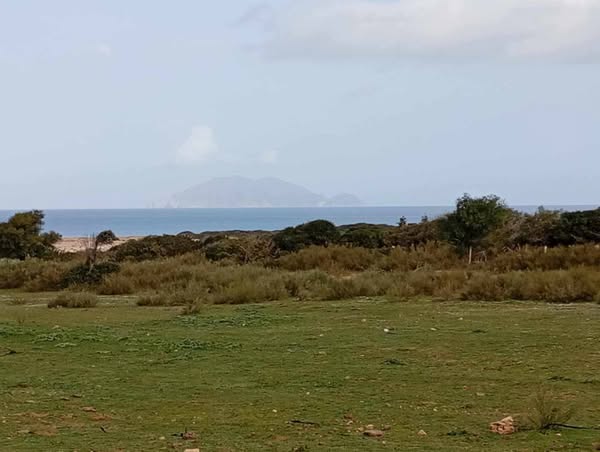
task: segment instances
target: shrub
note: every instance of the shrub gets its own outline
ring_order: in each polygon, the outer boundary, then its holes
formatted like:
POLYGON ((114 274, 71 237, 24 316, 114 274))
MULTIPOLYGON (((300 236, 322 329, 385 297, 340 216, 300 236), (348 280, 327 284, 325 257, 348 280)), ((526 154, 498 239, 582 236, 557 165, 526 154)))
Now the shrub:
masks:
POLYGON ((204 253, 207 259, 214 261, 228 260, 232 262, 242 264, 260 262, 264 262, 274 256, 274 246, 271 239, 268 237, 256 235, 247 235, 236 237, 225 237, 218 240, 210 240, 208 244, 205 243, 204 253))
POLYGON ((196 252, 201 249, 201 243, 185 235, 180 236, 166 235, 161 236, 151 236, 136 240, 132 240, 119 245, 111 249, 109 253, 117 261, 121 262, 126 260, 139 261, 178 256, 188 253, 196 252))
POLYGON ((374 265, 379 256, 375 251, 369 250, 362 248, 350 248, 339 246, 323 247, 311 246, 311 247, 283 256, 277 260, 276 265, 281 268, 291 271, 319 269, 329 271, 363 271, 374 265))
POLYGON ((120 273, 112 273, 104 278, 95 291, 101 295, 130 295, 135 293, 136 289, 133 281, 120 273))
POLYGON ((18 259, 22 260, 33 257, 48 257, 55 253, 54 244, 62 238, 58 233, 54 232, 42 233, 42 229, 44 224, 44 212, 37 210, 14 214, 7 222, 0 223, 0 258, 18 259))
POLYGON ((332 277, 323 271, 319 270, 312 270, 312 271, 288 273, 284 277, 284 282, 286 289, 291 297, 301 300, 312 300, 323 299, 324 295, 328 289, 327 289, 332 277))
POLYGON ((573 410, 556 401, 550 392, 541 389, 533 396, 529 404, 529 411, 525 417, 525 427, 531 428, 539 431, 543 431, 564 426, 573 416, 573 410))
POLYGON ((341 278, 330 278, 327 284, 321 294, 317 297, 324 300, 339 300, 350 299, 360 297, 374 297, 381 296, 387 293, 392 282, 390 275, 388 275, 372 272, 368 272, 341 278))
POLYGON ((564 212, 561 214, 560 223, 557 229, 555 240, 556 244, 569 245, 579 243, 600 243, 600 208, 594 210, 570 212, 564 212))
POLYGON ((517 270, 539 270, 541 271, 567 269, 584 266, 591 267, 596 267, 600 266, 600 247, 589 244, 564 247, 558 247, 545 249, 542 247, 525 247, 500 253, 492 257, 489 262, 489 266, 491 270, 503 272, 517 270))
POLYGON ((393 279, 392 283, 388 289, 386 295, 393 300, 403 301, 420 297, 427 297, 445 300, 458 299, 461 291, 464 288, 467 276, 464 272, 458 271, 438 271, 434 272, 426 271, 417 271, 415 272, 391 273, 390 275, 393 279))
POLYGON ((68 308, 89 308, 97 306, 97 298, 94 294, 82 292, 65 292, 60 294, 55 298, 47 303, 48 308, 55 308, 59 307, 68 308))
POLYGON ((426 270, 440 270, 456 268, 462 268, 464 265, 451 247, 445 244, 431 243, 407 249, 403 248, 398 248, 392 249, 386 257, 380 263, 381 268, 388 271, 403 271, 426 270))
POLYGON ((362 226, 350 229, 343 233, 340 240, 340 243, 349 246, 371 249, 375 249, 383 247, 385 244, 383 234, 380 229, 366 226, 362 226))
POLYGON ((287 228, 273 236, 273 242, 279 250, 293 252, 312 245, 321 246, 326 246, 336 243, 339 239, 339 232, 334 224, 325 220, 316 220, 294 227, 287 228))
POLYGON ((77 285, 93 285, 101 283, 106 276, 119 271, 120 267, 119 265, 113 262, 105 262, 97 264, 92 267, 85 264, 78 265, 70 269, 64 276, 61 283, 62 288, 66 288, 77 285))
POLYGON ((0 289, 24 289, 28 291, 51 291, 58 290, 61 286, 63 276, 70 266, 69 262, 51 261, 36 259, 29 259, 25 261, 5 260, 0 262, 0 289))
POLYGON ((474 273, 466 282, 466 284, 462 293, 461 298, 465 300, 482 301, 498 301, 505 300, 509 293, 504 286, 503 278, 497 275, 486 273, 474 273))
POLYGON ((242 279, 238 281, 234 281, 229 285, 221 290, 213 293, 211 298, 214 303, 219 304, 235 304, 258 303, 285 299, 289 297, 284 279, 278 275, 254 280, 242 279))
POLYGON ((442 240, 439 225, 439 220, 427 220, 417 224, 402 224, 384 236, 384 241, 386 246, 391 247, 398 247, 409 248, 421 246, 430 243, 440 242, 442 240))

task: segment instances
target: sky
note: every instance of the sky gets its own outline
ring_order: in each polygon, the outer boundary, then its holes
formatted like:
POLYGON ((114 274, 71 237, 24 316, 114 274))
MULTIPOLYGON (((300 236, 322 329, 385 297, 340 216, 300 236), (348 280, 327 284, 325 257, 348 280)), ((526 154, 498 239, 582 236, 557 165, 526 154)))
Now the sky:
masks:
POLYGON ((221 176, 278 177, 327 196, 349 191, 372 205, 449 205, 462 193, 499 195, 513 205, 598 204, 600 197, 600 0, 233 0, 229 1, 179 0, 175 2, 104 0, 0 0, 0 209, 48 208, 119 208, 151 206, 197 183, 221 176))

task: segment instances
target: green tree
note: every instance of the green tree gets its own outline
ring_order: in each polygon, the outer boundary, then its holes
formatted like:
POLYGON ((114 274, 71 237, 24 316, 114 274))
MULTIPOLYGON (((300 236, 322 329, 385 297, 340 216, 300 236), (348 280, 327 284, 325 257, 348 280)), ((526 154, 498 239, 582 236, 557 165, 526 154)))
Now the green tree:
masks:
POLYGON ((594 210, 567 212, 562 213, 560 219, 560 223, 558 227, 554 238, 557 243, 563 245, 570 245, 582 243, 600 243, 600 208, 594 210))
POLYGON ((330 244, 335 243, 339 240, 339 232, 334 224, 326 220, 315 220, 299 226, 300 231, 305 235, 308 240, 310 245, 327 246, 330 244))
POLYGON ((339 232, 334 224, 325 220, 316 220, 294 227, 289 227, 277 233, 273 238, 273 242, 278 249, 285 251, 297 251, 305 247, 313 245, 320 246, 327 246, 338 241, 340 237, 339 232))
POLYGON ((52 232, 42 233, 44 222, 44 212, 37 210, 28 212, 18 213, 14 215, 6 222, 0 224, 0 258, 18 259, 23 260, 32 257, 46 257, 54 252, 54 245, 61 237, 58 233, 52 232))
POLYGON ((510 210, 500 198, 494 195, 475 198, 466 194, 457 200, 455 211, 440 218, 440 228, 443 238, 453 245, 463 254, 468 253, 470 264, 472 261, 473 249, 479 246, 488 235, 503 223, 510 210))

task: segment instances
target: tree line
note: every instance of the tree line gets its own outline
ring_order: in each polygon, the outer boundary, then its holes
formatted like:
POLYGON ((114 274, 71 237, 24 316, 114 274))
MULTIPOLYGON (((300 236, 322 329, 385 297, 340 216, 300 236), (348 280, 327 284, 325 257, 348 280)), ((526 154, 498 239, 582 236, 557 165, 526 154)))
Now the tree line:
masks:
MULTIPOLYGON (((556 247, 587 243, 600 243, 600 209, 570 212, 548 210, 541 208, 533 214, 523 213, 510 208, 502 199, 494 195, 475 197, 466 194, 458 199, 452 212, 434 219, 423 218, 419 223, 409 223, 402 217, 395 227, 382 225, 362 224, 337 227, 327 220, 316 220, 274 233, 264 233, 252 240, 233 239, 226 235, 213 235, 201 241, 193 235, 153 237, 120 245, 113 251, 117 260, 144 258, 165 257, 201 250, 218 260, 231 254, 283 254, 297 251, 310 246, 326 247, 333 244, 374 249, 388 249, 397 247, 412 248, 432 242, 445 242, 451 244, 460 255, 467 256, 470 262, 474 253, 499 252, 526 246, 556 247)), ((0 224, 0 258, 24 260, 30 258, 49 258, 56 255, 54 245, 62 238, 57 232, 43 232, 44 212, 37 210, 29 212, 17 213, 6 222, 0 224)), ((105 231, 92 238, 86 253, 87 267, 94 267, 100 245, 113 242, 116 238, 111 231, 105 231)))

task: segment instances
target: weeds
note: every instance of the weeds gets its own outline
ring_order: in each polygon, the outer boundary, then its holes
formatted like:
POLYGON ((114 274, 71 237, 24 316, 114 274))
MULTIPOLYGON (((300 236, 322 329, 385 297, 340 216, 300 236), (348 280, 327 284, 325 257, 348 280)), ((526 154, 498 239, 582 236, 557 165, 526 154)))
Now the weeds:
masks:
MULTIPOLYGON (((600 271, 597 265, 598 248, 585 245, 544 251, 530 248, 489 257, 489 261, 468 266, 456 257, 452 249, 444 245, 427 244, 408 249, 393 249, 388 252, 354 247, 311 247, 281 257, 267 264, 235 264, 230 261, 211 262, 199 253, 152 260, 124 262, 117 266, 106 263, 108 271, 80 288, 86 292, 104 295, 122 295, 141 294, 138 304, 142 306, 190 306, 189 311, 195 311, 194 305, 211 304, 246 304, 291 298, 301 300, 336 300, 360 297, 385 297, 399 301, 418 298, 431 298, 441 300, 527 300, 560 303, 600 302, 600 271), (512 267, 526 269, 513 272, 512 267), (552 270, 564 266, 568 269, 552 270)), ((32 260, 26 261, 4 261, 0 267, 0 287, 37 291, 57 290, 64 281, 80 274, 72 269, 81 269, 73 262, 32 260)), ((84 280, 88 278, 87 268, 84 280)))
POLYGON ((529 412, 525 415, 525 427, 539 431, 543 431, 564 426, 573 417, 573 409, 565 406, 555 400, 552 394, 546 390, 540 388, 531 399, 529 412))
POLYGON ((84 292, 65 292, 60 294, 55 298, 47 303, 48 308, 56 308, 60 307, 67 308, 88 308, 95 307, 98 301, 96 295, 84 292))

